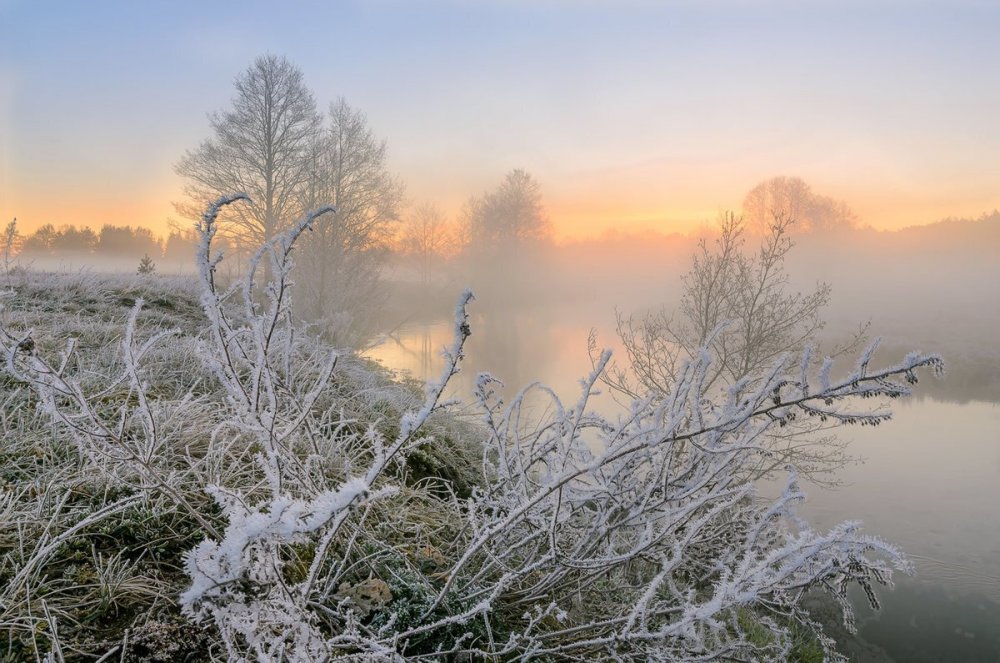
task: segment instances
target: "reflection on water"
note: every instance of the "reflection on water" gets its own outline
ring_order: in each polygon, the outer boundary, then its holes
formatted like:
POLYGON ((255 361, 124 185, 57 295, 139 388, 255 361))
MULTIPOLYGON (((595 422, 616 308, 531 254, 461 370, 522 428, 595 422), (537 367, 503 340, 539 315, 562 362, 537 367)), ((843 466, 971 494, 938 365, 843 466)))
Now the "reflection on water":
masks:
MULTIPOLYGON (((514 311, 492 310, 486 313, 473 311, 470 316, 471 335, 466 345, 466 358, 462 365, 462 371, 450 385, 449 395, 469 401, 476 375, 482 372, 489 372, 504 383, 507 397, 536 379, 553 388, 565 400, 575 402, 579 395, 579 381, 590 373, 592 368, 587 351, 587 339, 593 320, 576 319, 564 310, 556 311, 546 305, 514 311)), ((452 342, 452 323, 449 319, 435 322, 408 325, 387 336, 367 354, 392 369, 406 372, 421 380, 437 378, 444 365, 441 350, 452 342)), ((601 336, 601 343, 614 349, 613 334, 601 336)), ((599 324, 600 329, 611 329, 613 322, 613 314, 599 324)))
MULTIPOLYGON (((877 428, 843 427, 841 436, 850 441, 849 453, 865 460, 842 469, 839 476, 844 485, 836 489, 808 488, 809 498, 802 511, 817 527, 829 526, 847 518, 863 520, 867 531, 900 546, 914 560, 918 573, 915 578, 899 578, 895 592, 885 594, 885 610, 876 615, 859 605, 860 635, 898 661, 1000 661, 1000 500, 1000 405, 978 401, 948 402, 927 398, 894 403, 894 421, 877 428)), ((613 315, 597 321, 580 319, 571 311, 540 308, 507 313, 474 314, 464 369, 452 385, 451 395, 469 401, 476 374, 487 370, 505 382, 508 395, 535 379, 547 383, 564 401, 575 402, 579 395, 579 380, 592 370, 587 353, 587 337, 592 323, 602 330, 601 342, 613 348, 613 315)), ((436 377, 442 366, 439 349, 450 342, 451 324, 445 321, 404 328, 369 353, 390 368, 407 371, 417 378, 436 377)), ((607 394, 596 399, 599 410, 614 407, 607 394)), ((899 358, 893 353, 882 353, 887 363, 899 358)), ((872 660, 868 654, 858 654, 857 660, 872 660)))

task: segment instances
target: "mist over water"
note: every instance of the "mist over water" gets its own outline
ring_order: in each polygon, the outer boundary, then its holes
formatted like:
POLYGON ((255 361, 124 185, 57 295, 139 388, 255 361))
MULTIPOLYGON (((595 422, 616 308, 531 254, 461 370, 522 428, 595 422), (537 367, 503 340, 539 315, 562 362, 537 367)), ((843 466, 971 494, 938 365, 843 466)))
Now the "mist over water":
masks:
MULTIPOLYGON (((994 339, 1000 327, 1000 223, 995 220, 973 224, 944 224, 897 233, 852 232, 837 236, 799 236, 787 262, 791 287, 805 290, 824 280, 833 286, 826 327, 818 339, 822 347, 832 347, 870 320, 869 337, 883 337, 875 362, 887 366, 914 349, 943 354, 948 368, 943 379, 923 379, 910 399, 892 403, 894 420, 877 428, 841 427, 837 432, 854 461, 828 477, 837 487, 808 486, 802 513, 821 528, 849 519, 862 520, 868 532, 896 544, 914 559, 917 576, 897 578, 897 589, 884 594, 885 610, 873 614, 858 594, 860 636, 870 649, 859 660, 933 661, 938 660, 992 660, 1000 647, 1000 497, 1000 353, 994 339)), ((596 330, 599 348, 611 348, 621 360, 622 348, 616 333, 616 311, 625 317, 663 306, 675 310, 682 291, 681 276, 689 265, 693 239, 675 238, 656 246, 636 240, 625 248, 611 244, 605 260, 591 260, 590 245, 556 248, 541 260, 548 267, 519 272, 514 261, 495 274, 475 274, 485 286, 474 303, 465 366, 452 385, 452 395, 469 403, 476 374, 485 370, 504 381, 506 398, 535 379, 551 386, 569 407, 580 395, 580 380, 592 370, 587 337, 596 330)), ((456 283, 446 281, 418 304, 424 316, 411 315, 406 305, 397 302, 398 325, 366 353, 386 365, 421 379, 434 377, 441 368, 440 348, 450 341, 451 327, 446 293, 456 283)), ((610 417, 619 411, 621 402, 605 388, 589 405, 610 417)), ((761 484, 762 495, 780 491, 781 480, 761 484)), ((855 359, 850 355, 839 358, 839 370, 846 374, 855 359)))
MULTIPOLYGON (((476 292, 470 356, 476 370, 493 370, 513 386, 534 379, 570 385, 590 371, 586 342, 590 328, 598 333, 598 346, 616 349, 616 316, 637 318, 652 310, 677 311, 695 244, 694 237, 654 235, 579 242, 537 251, 528 261, 513 255, 488 271, 478 264, 442 266, 437 278, 425 287, 397 281, 382 321, 384 337, 375 353, 393 367, 424 376, 447 338, 452 302, 466 285, 476 292), (414 334, 422 340, 414 347, 414 334)), ((830 349, 868 323, 868 338, 881 337, 885 362, 913 349, 943 354, 949 366, 944 379, 922 382, 914 396, 951 401, 1000 401, 1000 349, 993 340, 1000 325, 1000 214, 978 221, 942 223, 895 232, 853 230, 830 234, 798 234, 787 258, 788 291, 807 292, 823 281, 831 286, 830 302, 822 311, 826 323, 818 338, 820 349, 830 349)), ((406 270, 397 270, 390 278, 408 278, 406 270)))

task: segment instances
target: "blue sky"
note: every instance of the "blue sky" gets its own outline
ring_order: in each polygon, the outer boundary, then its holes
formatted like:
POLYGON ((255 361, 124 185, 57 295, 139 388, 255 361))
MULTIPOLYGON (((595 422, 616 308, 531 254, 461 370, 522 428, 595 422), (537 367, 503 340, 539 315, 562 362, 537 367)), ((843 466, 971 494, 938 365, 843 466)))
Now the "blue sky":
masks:
POLYGON ((844 199, 874 226, 894 227, 1000 207, 1000 2, 785 2, 708 0, 704 2, 61 2, 0 0, 0 218, 18 216, 28 228, 43 223, 138 223, 161 228, 180 193, 171 164, 209 135, 206 113, 228 106, 233 80, 259 53, 282 53, 301 68, 321 107, 340 96, 367 113, 373 129, 389 143, 391 165, 407 185, 410 201, 434 201, 454 214, 468 196, 492 187, 509 168, 525 167, 540 180, 555 226, 566 236, 587 236, 608 228, 682 230, 740 204, 743 194, 761 179, 779 174, 803 176, 818 192, 844 199))

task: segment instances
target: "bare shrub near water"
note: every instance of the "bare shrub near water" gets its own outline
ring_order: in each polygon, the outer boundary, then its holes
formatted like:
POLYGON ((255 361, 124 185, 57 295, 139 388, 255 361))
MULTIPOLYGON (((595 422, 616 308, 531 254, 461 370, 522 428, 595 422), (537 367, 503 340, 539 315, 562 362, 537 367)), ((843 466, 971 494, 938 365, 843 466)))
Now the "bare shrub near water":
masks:
MULTIPOLYGON (((711 244, 703 237, 699 242, 689 270, 682 278, 683 294, 676 312, 664 307, 641 316, 617 314, 617 334, 624 350, 625 365, 610 363, 602 372, 601 381, 616 393, 633 400, 658 394, 665 398, 673 392, 683 371, 706 347, 713 356, 703 384, 707 391, 715 385, 729 386, 764 375, 784 355, 800 355, 815 343, 826 323, 822 315, 831 298, 831 285, 819 282, 810 293, 792 291, 785 263, 795 244, 790 234, 797 221, 787 213, 774 213, 754 253, 745 248, 745 221, 730 213, 720 219, 717 238, 711 244)), ((804 478, 817 483, 836 483, 835 472, 852 460, 845 452, 845 444, 814 418, 802 418, 766 435, 769 454, 747 471, 754 477, 772 477, 792 463, 804 478)), ((833 357, 855 352, 862 347, 868 327, 866 322, 844 345, 828 350, 833 357)), ((595 330, 588 341, 593 362, 599 356, 595 330)))

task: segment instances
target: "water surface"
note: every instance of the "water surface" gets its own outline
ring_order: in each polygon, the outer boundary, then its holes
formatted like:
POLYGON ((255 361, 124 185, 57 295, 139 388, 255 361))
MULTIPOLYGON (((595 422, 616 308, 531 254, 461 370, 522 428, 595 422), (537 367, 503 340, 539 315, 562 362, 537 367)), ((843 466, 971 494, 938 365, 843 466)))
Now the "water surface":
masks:
MULTIPOLYGON (((808 499, 801 512, 817 527, 827 527, 846 519, 863 521, 866 531, 899 546, 916 563, 916 577, 898 577, 895 591, 881 593, 885 609, 875 614, 857 597, 860 641, 845 644, 855 660, 938 661, 1000 661, 1000 502, 1000 405, 963 394, 952 401, 941 398, 918 397, 894 402, 894 420, 876 428, 844 427, 839 430, 851 456, 861 459, 837 472, 838 488, 807 486, 808 499)), ((592 370, 586 343, 593 323, 600 329, 601 347, 616 348, 613 313, 600 320, 586 320, 580 311, 542 306, 510 313, 473 313, 463 372, 451 384, 451 394, 468 402, 476 373, 487 370, 504 381, 508 395, 535 379, 552 386, 564 401, 575 402, 579 395, 579 380, 592 370)), ((450 342, 451 321, 443 320, 405 326, 368 353, 391 368, 407 372, 420 379, 437 376, 441 369, 440 349, 450 342)), ((594 401, 598 408, 608 413, 615 406, 607 392, 594 401)), ((896 362, 901 357, 886 352, 883 363, 896 362)), ((963 376, 950 373, 947 379, 959 384, 963 376)))

